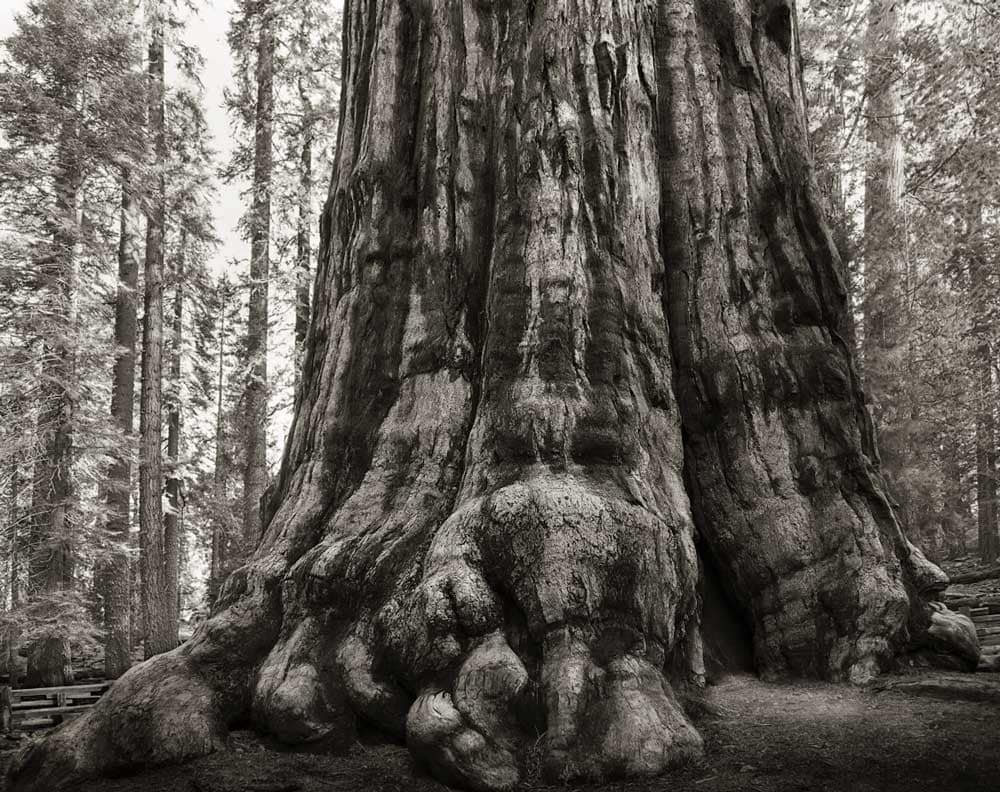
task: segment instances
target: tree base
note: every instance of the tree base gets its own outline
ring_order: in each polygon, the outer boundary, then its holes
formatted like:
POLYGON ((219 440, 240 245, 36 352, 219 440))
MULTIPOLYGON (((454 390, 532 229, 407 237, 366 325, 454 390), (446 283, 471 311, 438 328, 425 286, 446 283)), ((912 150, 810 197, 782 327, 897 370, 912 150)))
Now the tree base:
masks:
MULTIPOLYGON (((128 673, 87 717, 32 750, 15 771, 15 790, 51 791, 61 772, 100 774, 212 751, 233 723, 246 722, 290 745, 350 743, 362 720, 401 738, 441 778, 478 791, 509 789, 536 744, 547 776, 566 780, 653 775, 699 754, 702 742, 678 702, 678 691, 705 680, 696 535, 753 641, 753 660, 760 674, 868 681, 935 623, 921 595, 941 589, 947 578, 904 540, 874 463, 877 452, 845 336, 846 292, 811 172, 792 3, 785 2, 391 3, 347 3, 340 146, 324 221, 309 347, 284 460, 254 560, 228 578, 216 614, 185 647, 128 673)), ((942 645, 965 633, 947 618, 937 626, 942 645)), ((729 651, 710 640, 712 662, 729 651)))
POLYGON ((51 636, 35 641, 29 650, 27 662, 25 682, 27 687, 53 687, 73 684, 74 676, 72 665, 70 642, 62 637, 51 636))

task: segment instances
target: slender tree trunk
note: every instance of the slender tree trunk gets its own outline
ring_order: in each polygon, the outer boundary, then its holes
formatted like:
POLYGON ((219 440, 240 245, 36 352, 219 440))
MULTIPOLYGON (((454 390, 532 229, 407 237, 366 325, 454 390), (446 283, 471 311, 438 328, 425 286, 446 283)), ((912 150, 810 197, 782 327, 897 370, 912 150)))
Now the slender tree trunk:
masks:
POLYGON ((978 548, 983 562, 994 562, 1000 555, 1000 537, 998 531, 997 486, 997 431, 995 415, 996 401, 996 389, 992 378, 993 352, 990 340, 981 337, 975 350, 979 401, 976 426, 977 464, 978 548))
MULTIPOLYGON (((132 651, 137 645, 145 643, 146 627, 146 620, 143 603, 141 550, 141 540, 140 531, 136 530, 130 534, 129 541, 130 557, 138 561, 129 564, 129 636, 128 645, 131 658, 132 651)), ((138 493, 131 504, 136 517, 133 521, 133 528, 138 529, 138 517, 139 513, 138 502, 138 493)))
MULTIPOLYGON (((73 586, 76 495, 72 470, 77 378, 75 367, 75 252, 78 224, 78 198, 82 177, 78 148, 78 132, 75 120, 66 120, 60 129, 56 157, 55 195, 55 215, 51 223, 51 248, 42 267, 47 282, 51 315, 58 324, 54 339, 43 347, 42 395, 38 423, 38 436, 44 457, 36 466, 34 479, 32 556, 29 562, 29 577, 32 593, 38 596, 54 595, 73 586)), ((65 685, 73 682, 69 641, 63 631, 52 631, 39 638, 29 650, 26 680, 29 686, 65 685)), ((74 108, 78 99, 76 87, 64 86, 66 107, 74 108)))
MULTIPOLYGON (((21 545, 23 541, 21 527, 21 514, 20 502, 22 482, 20 462, 18 456, 12 456, 10 467, 10 499, 8 516, 9 522, 9 580, 10 602, 11 610, 19 605, 21 597, 20 581, 21 545)), ((12 414, 22 414, 16 405, 12 410, 12 414)), ((23 430, 18 432, 19 438, 23 436, 23 430)))
MULTIPOLYGON (((19 565, 20 561, 20 528, 21 512, 19 505, 21 482, 20 467, 17 456, 12 456, 10 467, 10 497, 8 515, 9 525, 8 578, 10 610, 16 609, 20 603, 19 565)), ((17 652, 20 642, 19 630, 12 619, 3 628, 0 645, 0 674, 7 674, 10 687, 17 687, 18 676, 17 652)), ((10 412, 14 415, 21 414, 16 403, 10 412)))
POLYGON ((228 501, 227 493, 228 467, 225 449, 225 422, 224 417, 225 389, 226 319, 229 299, 228 285, 224 280, 219 288, 220 296, 218 331, 218 359, 216 405, 215 450, 213 481, 214 512, 212 525, 210 570, 207 595, 209 605, 214 607, 219 591, 228 569, 226 553, 229 538, 228 501))
POLYGON ((873 446, 849 348, 845 342, 846 292, 809 157, 793 7, 781 1, 747 7, 743 0, 476 4, 348 0, 337 162, 324 215, 309 343, 293 425, 261 541, 251 561, 229 575, 212 618, 186 646, 135 671, 88 716, 29 752, 13 792, 35 789, 58 773, 84 773, 135 764, 191 757, 220 745, 230 725, 247 721, 285 743, 350 744, 362 720, 398 737, 442 780, 482 791, 517 785, 528 750, 538 749, 545 774, 562 779, 654 774, 700 753, 702 743, 680 702, 704 677, 695 535, 737 604, 762 673, 867 680, 906 646, 974 666, 980 655, 971 623, 922 599, 948 580, 903 537, 871 457, 873 446))
POLYGON ((900 88, 899 35, 899 0, 870 0, 865 46, 866 59, 867 131, 871 154, 866 164, 864 258, 864 338, 862 343, 866 392, 871 398, 876 424, 882 424, 884 414, 890 414, 897 401, 900 369, 892 352, 903 342, 904 282, 906 266, 905 245, 905 223, 902 207, 904 160, 902 131, 903 109, 900 88))
POLYGON ((997 392, 993 373, 995 362, 995 335, 993 329, 993 304, 996 292, 996 277, 990 262, 991 254, 986 248, 983 221, 983 208, 980 202, 974 200, 966 212, 963 244, 968 275, 968 297, 971 309, 971 335, 973 340, 972 361, 977 400, 975 435, 976 501, 978 532, 978 551, 983 561, 992 563, 1000 554, 1000 514, 998 514, 996 396, 997 392))
MULTIPOLYGON (((122 449, 109 470, 107 496, 108 518, 106 526, 112 545, 104 572, 102 591, 104 599, 105 659, 105 674, 110 680, 119 677, 131 666, 130 613, 129 537, 131 522, 132 463, 130 449, 122 449)), ((122 176, 119 247, 118 252, 118 282, 115 306, 115 340, 116 354, 113 374, 111 412, 114 424, 129 439, 134 431, 134 405, 137 329, 138 262, 135 255, 134 204, 130 174, 126 170, 122 176)))
POLYGON ((274 33, 274 10, 267 1, 259 4, 259 31, 256 72, 257 96, 255 116, 255 145, 253 179, 249 314, 247 332, 248 375, 245 393, 245 443, 246 453, 244 473, 243 534, 244 552, 250 552, 259 540, 261 531, 261 504, 267 484, 267 452, 268 382, 267 365, 268 343, 268 298, 271 176, 272 172, 274 33))
POLYGON ((311 103, 300 78, 299 90, 301 107, 304 120, 301 134, 299 172, 298 199, 297 251, 296 260, 296 302, 295 325, 296 361, 295 367, 296 381, 296 391, 301 378, 301 370, 306 348, 310 306, 310 262, 312 255, 310 236, 312 225, 311 196, 313 187, 312 182, 312 143, 313 127, 311 103))
POLYGON ((151 33, 148 68, 148 128, 151 142, 153 169, 148 201, 145 267, 144 312, 142 346, 142 375, 140 417, 140 544, 142 591, 141 600, 145 618, 145 654, 147 658, 176 646, 176 625, 171 623, 165 568, 165 547, 162 502, 162 365, 163 343, 163 276, 165 213, 165 180, 166 146, 164 110, 164 4, 159 0, 151 8, 151 33))
MULTIPOLYGON (((301 117, 298 198, 297 250, 296 261, 296 301, 295 324, 296 359, 295 365, 296 393, 301 379, 302 364, 306 350, 310 305, 310 261, 312 256, 311 241, 312 219, 311 200, 313 185, 312 167, 314 126, 316 121, 305 74, 300 72, 297 82, 301 117)), ((311 18, 307 7, 303 12, 298 38, 298 55, 302 70, 308 69, 309 55, 309 41, 311 18)))
POLYGON ((168 410, 168 431, 167 450, 169 471, 166 480, 166 494, 169 507, 164 519, 164 568, 166 606, 171 626, 171 637, 176 645, 179 615, 180 531, 182 525, 183 505, 182 480, 180 476, 181 424, 181 365, 183 334, 184 269, 186 232, 182 230, 175 274, 171 354, 169 373, 171 398, 168 410))

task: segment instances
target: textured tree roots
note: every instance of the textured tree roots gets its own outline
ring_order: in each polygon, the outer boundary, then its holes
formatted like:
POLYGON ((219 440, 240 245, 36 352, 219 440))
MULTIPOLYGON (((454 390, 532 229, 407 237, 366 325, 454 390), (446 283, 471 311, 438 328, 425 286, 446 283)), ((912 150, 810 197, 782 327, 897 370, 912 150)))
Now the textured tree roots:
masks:
POLYGON ((229 725, 248 721, 287 744, 349 745, 362 721, 398 737, 442 779, 470 789, 505 789, 515 784, 531 750, 541 751, 544 771, 550 778, 597 778, 658 773, 701 752, 701 740, 684 713, 673 685, 699 684, 701 673, 695 614, 695 564, 690 525, 670 526, 661 514, 593 492, 572 476, 539 476, 470 503, 446 520, 425 552, 422 579, 408 593, 403 579, 374 610, 362 606, 356 618, 346 618, 337 605, 313 606, 308 599, 340 581, 313 578, 323 567, 345 571, 331 556, 357 549, 341 545, 312 553, 280 591, 259 564, 235 575, 224 594, 237 600, 207 623, 187 645, 131 669, 94 709, 24 755, 15 772, 15 789, 55 789, 67 779, 118 772, 204 755, 224 744, 229 725), (682 633, 686 637, 671 670, 667 653, 682 633), (279 613, 281 594, 292 599, 279 613))
MULTIPOLYGON (((231 604, 205 624, 188 644, 130 670, 91 711, 24 753, 13 768, 13 790, 51 790, 83 777, 126 772, 204 755, 225 745, 229 726, 246 722, 290 745, 322 744, 334 749, 349 746, 362 722, 397 737, 442 780, 472 790, 502 790, 516 784, 526 763, 540 760, 547 778, 568 780, 653 775, 701 753, 702 743, 677 698, 702 679, 694 579, 684 573, 694 567, 690 530, 677 531, 653 511, 594 493, 573 476, 544 475, 466 505, 446 520, 425 551, 420 579, 407 594, 405 574, 374 609, 353 599, 346 604, 358 614, 351 619, 336 602, 346 596, 343 564, 358 546, 339 542, 304 557, 291 575, 273 576, 261 560, 236 574, 224 591, 231 604), (309 602, 321 592, 333 600, 309 602)), ((937 606, 931 631, 943 656, 954 655, 952 630, 963 631, 961 619, 937 606)), ((883 660, 880 650, 861 656, 863 645, 852 647, 862 665, 883 660)))

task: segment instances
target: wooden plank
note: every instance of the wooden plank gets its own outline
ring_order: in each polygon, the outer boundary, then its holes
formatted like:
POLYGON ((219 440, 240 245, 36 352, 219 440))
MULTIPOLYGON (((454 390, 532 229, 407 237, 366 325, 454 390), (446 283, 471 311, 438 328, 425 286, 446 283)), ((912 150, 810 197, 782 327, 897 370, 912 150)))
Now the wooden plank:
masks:
POLYGON ((67 697, 65 702, 61 704, 48 700, 42 700, 18 702, 11 705, 11 710, 15 712, 30 710, 42 710, 54 708, 60 706, 76 705, 85 706, 92 706, 100 700, 99 698, 73 697, 67 697))
POLYGON ((38 700, 36 701, 15 702, 11 707, 12 711, 26 710, 44 708, 47 706, 54 706, 54 704, 46 703, 50 700, 38 700))
POLYGON ((989 595, 971 596, 962 594, 946 592, 943 597, 944 603, 953 609, 963 606, 997 608, 1000 604, 1000 595, 993 594, 989 595))
POLYGON ((99 693, 81 693, 77 695, 72 694, 58 694, 54 696, 36 696, 19 700, 15 700, 11 707, 16 710, 23 709, 30 709, 49 706, 56 707, 60 707, 65 705, 67 701, 81 701, 87 703, 95 704, 102 699, 99 693))
MULTIPOLYGON (((59 724, 55 722, 55 718, 40 718, 22 722, 17 725, 20 730, 27 730, 35 728, 50 728, 59 724)), ((83 713, 71 713, 62 716, 62 723, 80 716, 83 713)))
MULTIPOLYGON (((9 690, 10 700, 10 722, 12 727, 23 729, 51 726, 63 720, 75 717, 94 706, 111 686, 111 682, 100 681, 86 684, 45 688, 27 688, 16 690, 9 690)), ((3 693, 0 687, 0 709, 3 702, 3 693)))
POLYGON ((22 719, 27 719, 33 716, 47 716, 58 715, 66 713, 80 712, 87 710, 92 709, 92 706, 73 706, 55 707, 23 711, 18 713, 14 718, 15 722, 22 719))
POLYGON ((949 575, 950 583, 953 584, 974 583, 993 578, 1000 578, 1000 565, 996 565, 986 568, 981 568, 977 570, 958 574, 949 575))
POLYGON ((111 687, 111 682, 98 683, 82 685, 53 687, 45 688, 24 688, 11 691, 14 696, 37 695, 53 695, 61 691, 66 692, 79 692, 87 690, 106 690, 111 687))

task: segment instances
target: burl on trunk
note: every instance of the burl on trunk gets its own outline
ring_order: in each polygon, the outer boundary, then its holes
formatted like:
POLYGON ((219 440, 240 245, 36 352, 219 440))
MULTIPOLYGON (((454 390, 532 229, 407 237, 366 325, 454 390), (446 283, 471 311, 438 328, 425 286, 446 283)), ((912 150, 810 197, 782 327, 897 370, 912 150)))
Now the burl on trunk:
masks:
POLYGON ((221 746, 232 723, 249 721, 287 743, 349 743, 360 720, 397 736, 442 779, 475 789, 503 789, 516 783, 528 747, 541 744, 547 773, 564 778, 654 774, 701 751, 701 741, 680 705, 686 688, 704 681, 699 581, 702 564, 720 581, 735 612, 750 631, 758 671, 865 681, 907 650, 974 664, 978 650, 970 623, 922 601, 947 579, 902 537, 878 476, 867 415, 845 342, 846 302, 837 254, 822 215, 808 151, 793 6, 782 0, 551 0, 494 2, 349 0, 346 8, 342 111, 335 172, 323 225, 309 347, 293 427, 256 556, 227 581, 217 612, 186 645, 128 672, 94 710, 28 753, 18 766, 16 789, 49 789, 60 779, 185 759, 221 746))

